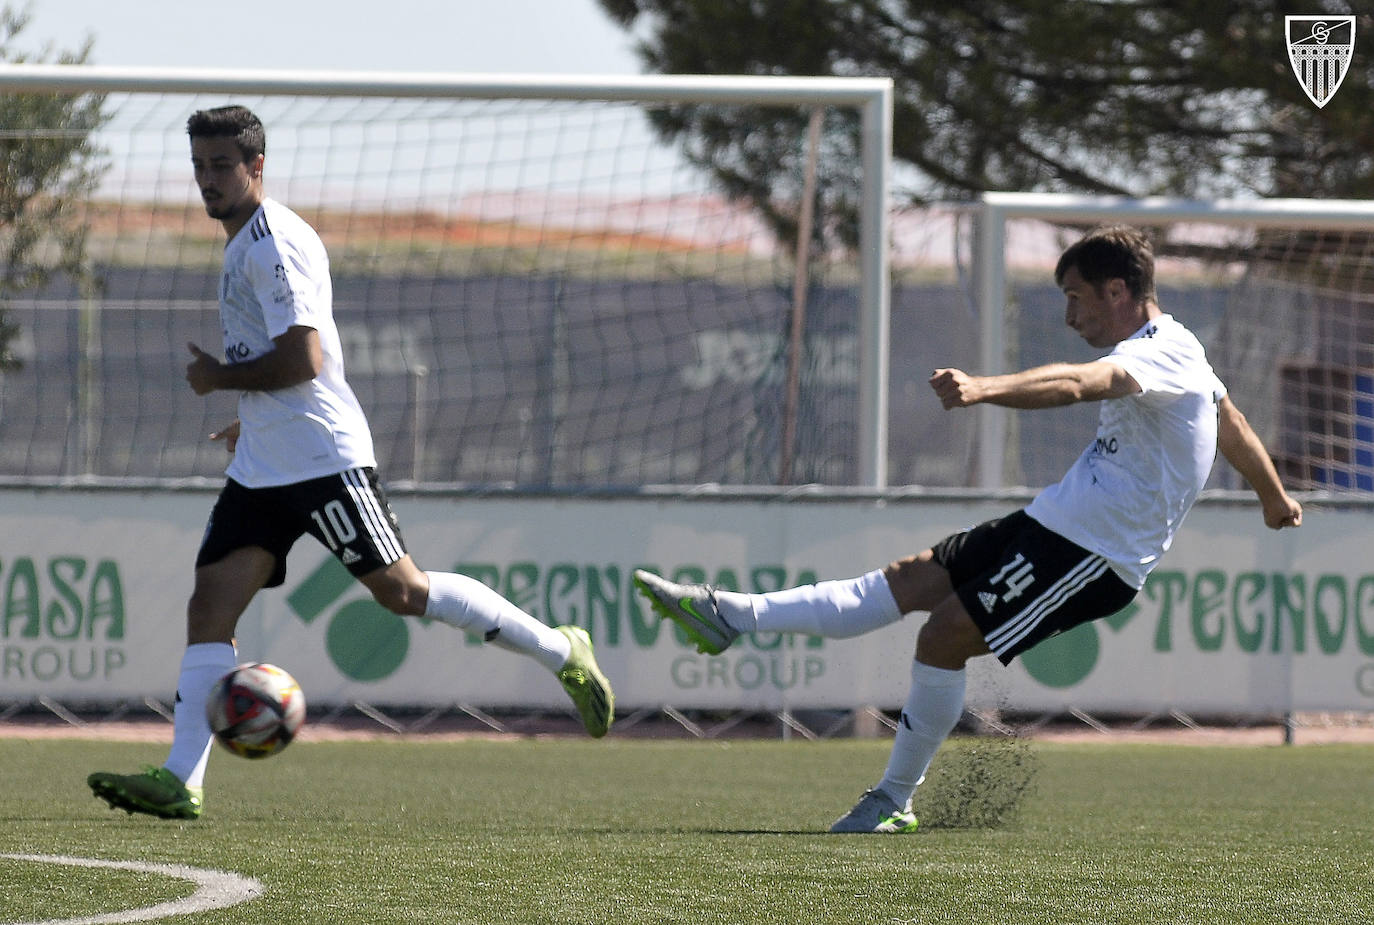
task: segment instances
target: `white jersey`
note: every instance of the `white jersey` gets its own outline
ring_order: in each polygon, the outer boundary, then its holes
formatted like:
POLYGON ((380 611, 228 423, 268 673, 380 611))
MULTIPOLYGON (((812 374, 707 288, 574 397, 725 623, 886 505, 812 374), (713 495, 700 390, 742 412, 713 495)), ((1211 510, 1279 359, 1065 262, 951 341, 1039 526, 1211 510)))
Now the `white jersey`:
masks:
POLYGON ((246 225, 226 244, 220 304, 226 363, 250 361, 275 349, 274 339, 293 326, 307 326, 318 332, 324 361, 319 376, 308 382, 273 391, 244 391, 237 406, 242 432, 226 474, 249 488, 284 485, 338 473, 350 468, 376 465, 369 425, 353 392, 345 380, 340 340, 332 312, 332 288, 327 253, 315 230, 286 206, 267 198, 246 225))
POLYGON ((1038 495, 1025 511, 1046 527, 1107 560, 1121 580, 1138 589, 1163 555, 1211 472, 1217 449, 1218 403, 1226 394, 1225 388, 1213 371, 1196 336, 1167 313, 1152 320, 1102 359, 1122 367, 1139 384, 1141 392, 1102 402, 1096 437, 1061 480, 1038 495))

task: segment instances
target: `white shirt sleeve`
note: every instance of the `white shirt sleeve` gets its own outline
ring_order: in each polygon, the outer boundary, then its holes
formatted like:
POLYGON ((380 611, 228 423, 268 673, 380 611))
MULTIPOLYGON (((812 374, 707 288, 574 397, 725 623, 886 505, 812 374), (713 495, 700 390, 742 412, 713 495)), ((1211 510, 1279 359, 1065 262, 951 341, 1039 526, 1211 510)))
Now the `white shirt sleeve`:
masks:
POLYGON ((1157 333, 1122 341, 1104 360, 1118 365, 1131 375, 1141 389, 1140 397, 1151 403, 1166 403, 1189 393, 1201 392, 1210 393, 1213 401, 1219 401, 1226 393, 1225 387, 1215 375, 1194 338, 1181 339, 1169 336, 1169 330, 1161 330, 1157 333))

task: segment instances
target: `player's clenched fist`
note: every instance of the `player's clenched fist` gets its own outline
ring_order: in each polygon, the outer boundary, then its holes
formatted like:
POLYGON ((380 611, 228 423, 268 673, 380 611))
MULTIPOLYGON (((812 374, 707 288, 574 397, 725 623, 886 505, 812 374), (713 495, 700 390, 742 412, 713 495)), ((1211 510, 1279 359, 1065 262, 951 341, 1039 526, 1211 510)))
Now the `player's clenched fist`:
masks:
POLYGON ((968 406, 979 402, 978 378, 957 369, 943 368, 935 371, 929 379, 929 383, 945 409, 968 406))

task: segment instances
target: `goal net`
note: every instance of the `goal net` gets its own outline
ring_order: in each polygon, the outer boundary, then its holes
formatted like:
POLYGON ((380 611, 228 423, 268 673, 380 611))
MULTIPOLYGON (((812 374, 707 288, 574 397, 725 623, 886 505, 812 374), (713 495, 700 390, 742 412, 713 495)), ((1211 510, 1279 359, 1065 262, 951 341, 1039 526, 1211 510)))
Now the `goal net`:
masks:
MULTIPOLYGON (((150 479, 218 478, 225 461, 223 448, 205 439, 234 416, 233 395, 195 396, 183 381, 188 342, 219 352, 217 306, 222 230, 204 214, 191 175, 185 125, 191 111, 232 102, 253 108, 267 126, 266 191, 315 225, 331 253, 335 306, 349 379, 369 415, 384 473, 391 481, 581 489, 652 483, 701 484, 858 483, 864 480, 865 378, 862 319, 878 317, 883 290, 859 251, 828 234, 823 200, 804 251, 762 218, 763 211, 801 217, 812 154, 805 129, 810 111, 857 138, 877 81, 786 82, 784 94, 766 80, 729 87, 707 78, 700 87, 646 82, 642 100, 622 86, 438 87, 310 87, 253 89, 264 81, 169 80, 97 71, 85 86, 66 68, 63 92, 105 93, 98 186, 84 209, 86 286, 69 273, 9 300, 22 368, 4 373, 0 393, 0 477, 150 479), (800 128, 773 198, 767 204, 724 195, 710 175, 656 136, 647 117, 657 108, 701 103, 793 113, 800 128)), ((862 235, 879 235, 884 217, 877 208, 862 235)), ((65 126, 41 124, 29 129, 35 139, 65 126)), ((849 171, 884 163, 865 154, 849 171)))

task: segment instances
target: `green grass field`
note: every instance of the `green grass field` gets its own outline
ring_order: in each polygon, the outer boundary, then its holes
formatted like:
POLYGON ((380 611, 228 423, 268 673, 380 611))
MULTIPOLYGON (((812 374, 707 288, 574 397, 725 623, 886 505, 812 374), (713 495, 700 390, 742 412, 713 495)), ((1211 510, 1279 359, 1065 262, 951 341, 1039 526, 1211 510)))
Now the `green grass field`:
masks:
MULTIPOLYGON (((0 853, 49 854, 181 864, 241 873, 261 880, 265 895, 241 905, 177 918, 173 922, 327 925, 346 923, 931 923, 1207 923, 1366 923, 1374 920, 1374 753, 1370 746, 1202 747, 1125 744, 1033 746, 1038 772, 1016 819, 999 828, 926 828, 912 836, 831 836, 821 833, 882 771, 888 748, 883 741, 601 741, 553 739, 451 742, 305 742, 258 764, 215 754, 205 817, 195 823, 169 822, 112 811, 87 793, 84 775, 95 768, 130 770, 165 753, 162 746, 65 740, 0 739, 0 853)), ((0 859, 0 923, 96 916, 190 895, 191 883, 151 874, 0 859)))

